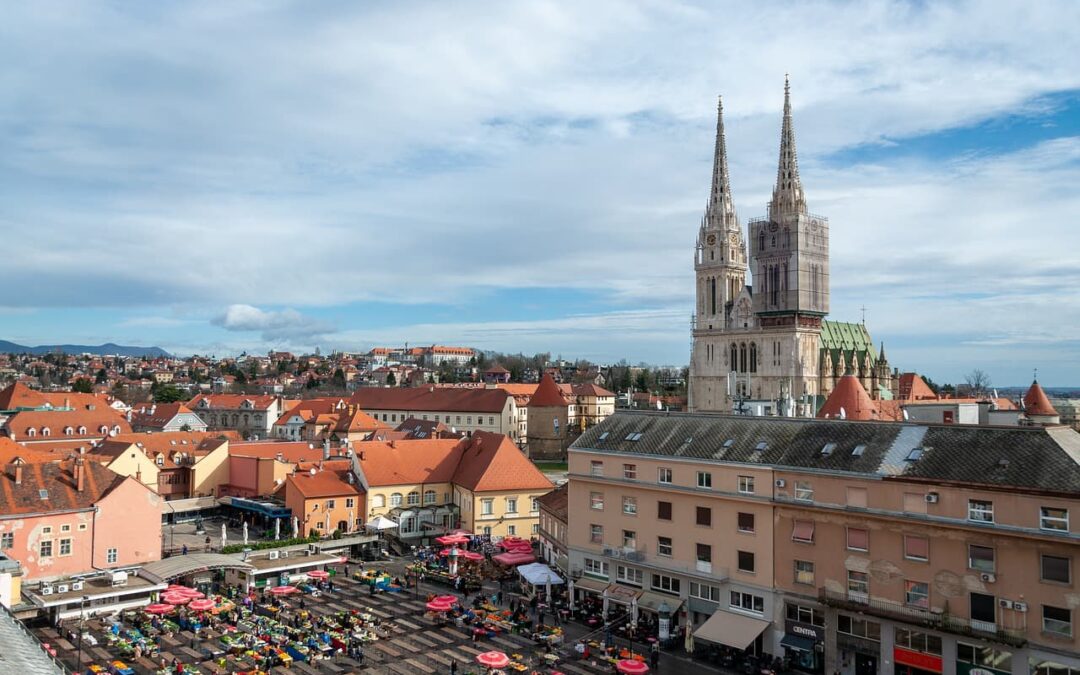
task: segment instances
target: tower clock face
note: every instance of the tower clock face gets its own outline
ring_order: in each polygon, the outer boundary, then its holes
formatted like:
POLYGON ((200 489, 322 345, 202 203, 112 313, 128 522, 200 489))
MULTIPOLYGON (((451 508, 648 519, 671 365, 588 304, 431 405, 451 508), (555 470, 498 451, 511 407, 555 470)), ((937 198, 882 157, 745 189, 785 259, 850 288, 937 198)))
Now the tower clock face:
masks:
POLYGON ((738 235, 734 233, 733 232, 730 236, 730 241, 733 246, 736 246, 738 243, 738 235))
POLYGON ((709 234, 707 237, 707 244, 711 246, 716 244, 716 238, 715 234, 709 234))

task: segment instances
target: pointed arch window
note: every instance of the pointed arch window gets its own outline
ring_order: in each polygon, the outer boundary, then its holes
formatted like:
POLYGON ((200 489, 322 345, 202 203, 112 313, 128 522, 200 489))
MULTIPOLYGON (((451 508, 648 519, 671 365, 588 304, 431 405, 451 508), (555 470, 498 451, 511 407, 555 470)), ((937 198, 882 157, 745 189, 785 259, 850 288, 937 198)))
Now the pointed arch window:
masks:
POLYGON ((764 251, 765 247, 765 234, 763 230, 759 234, 759 250, 764 251))
POLYGON ((785 247, 790 248, 791 244, 791 236, 790 229, 784 229, 784 243, 785 247))
POLYGON ((749 373, 756 373, 757 369, 757 350, 756 343, 750 343, 749 354, 749 373))
POLYGON ((737 345, 733 343, 730 347, 730 368, 733 372, 738 370, 738 350, 737 345))
POLYGON ((712 277, 709 281, 710 291, 710 302, 711 314, 715 316, 717 307, 716 298, 716 278, 712 277))
POLYGON ((739 372, 747 372, 747 347, 745 343, 741 343, 740 346, 740 351, 739 372))

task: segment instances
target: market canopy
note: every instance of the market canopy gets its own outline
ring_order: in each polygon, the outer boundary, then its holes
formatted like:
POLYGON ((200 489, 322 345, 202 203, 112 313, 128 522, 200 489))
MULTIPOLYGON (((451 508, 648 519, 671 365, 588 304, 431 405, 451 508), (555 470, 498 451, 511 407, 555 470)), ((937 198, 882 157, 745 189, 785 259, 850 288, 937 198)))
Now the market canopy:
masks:
POLYGON ((399 527, 398 523, 381 515, 376 517, 367 523, 367 528, 373 530, 380 531, 390 529, 394 529, 399 527))
POLYGON ((700 627, 694 633, 694 637, 742 650, 746 648, 770 625, 769 621, 759 619, 721 610, 718 610, 700 627))
POLYGON ((535 562, 535 556, 530 553, 509 552, 493 556, 492 560, 501 564, 509 566, 515 566, 535 562))
POLYGON ((219 569, 237 569, 249 571, 254 569, 253 565, 236 556, 211 553, 191 553, 187 555, 174 556, 147 564, 140 569, 139 576, 151 580, 168 581, 200 572, 219 569))
POLYGON ((524 580, 533 585, 562 584, 566 582, 548 566, 542 563, 537 563, 525 564, 518 567, 517 571, 524 580))

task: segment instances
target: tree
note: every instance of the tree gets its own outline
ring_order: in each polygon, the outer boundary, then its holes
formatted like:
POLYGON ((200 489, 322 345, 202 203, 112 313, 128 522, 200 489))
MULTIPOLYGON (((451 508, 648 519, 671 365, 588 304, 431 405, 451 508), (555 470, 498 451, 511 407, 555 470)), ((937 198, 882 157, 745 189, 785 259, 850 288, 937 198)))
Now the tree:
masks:
POLYGON ((333 387, 344 390, 346 387, 346 382, 345 375, 342 368, 338 367, 334 372, 331 380, 333 387))
POLYGON ((79 393, 93 393, 93 383, 87 378, 79 378, 72 384, 72 391, 79 393))
POLYGON ((106 382, 108 378, 107 371, 102 367, 96 374, 95 379, 95 384, 101 384, 106 382))
POLYGON ((967 386, 971 396, 978 397, 987 394, 991 386, 991 379, 988 373, 979 369, 974 369, 963 377, 967 386))
POLYGON ((173 384, 155 384, 152 388, 152 395, 155 403, 169 403, 186 400, 185 392, 173 384))
POLYGON ((386 380, 386 384, 389 386, 396 386, 397 383, 395 374, 392 372, 388 372, 386 380))

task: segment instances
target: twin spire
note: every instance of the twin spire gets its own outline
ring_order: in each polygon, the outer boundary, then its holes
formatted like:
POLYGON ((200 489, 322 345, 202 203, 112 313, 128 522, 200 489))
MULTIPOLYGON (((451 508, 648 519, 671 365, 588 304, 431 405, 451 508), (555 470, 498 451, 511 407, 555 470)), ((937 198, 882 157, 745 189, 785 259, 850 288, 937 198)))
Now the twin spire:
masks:
MULTIPOLYGON (((779 161, 777 177, 769 207, 769 214, 771 218, 790 213, 807 213, 804 193, 799 175, 795 139, 790 100, 790 83, 785 74, 785 90, 779 161)), ((718 102, 718 113, 713 176, 710 196, 704 220, 703 227, 741 232, 734 206, 730 184, 723 118, 722 96, 718 102)))

